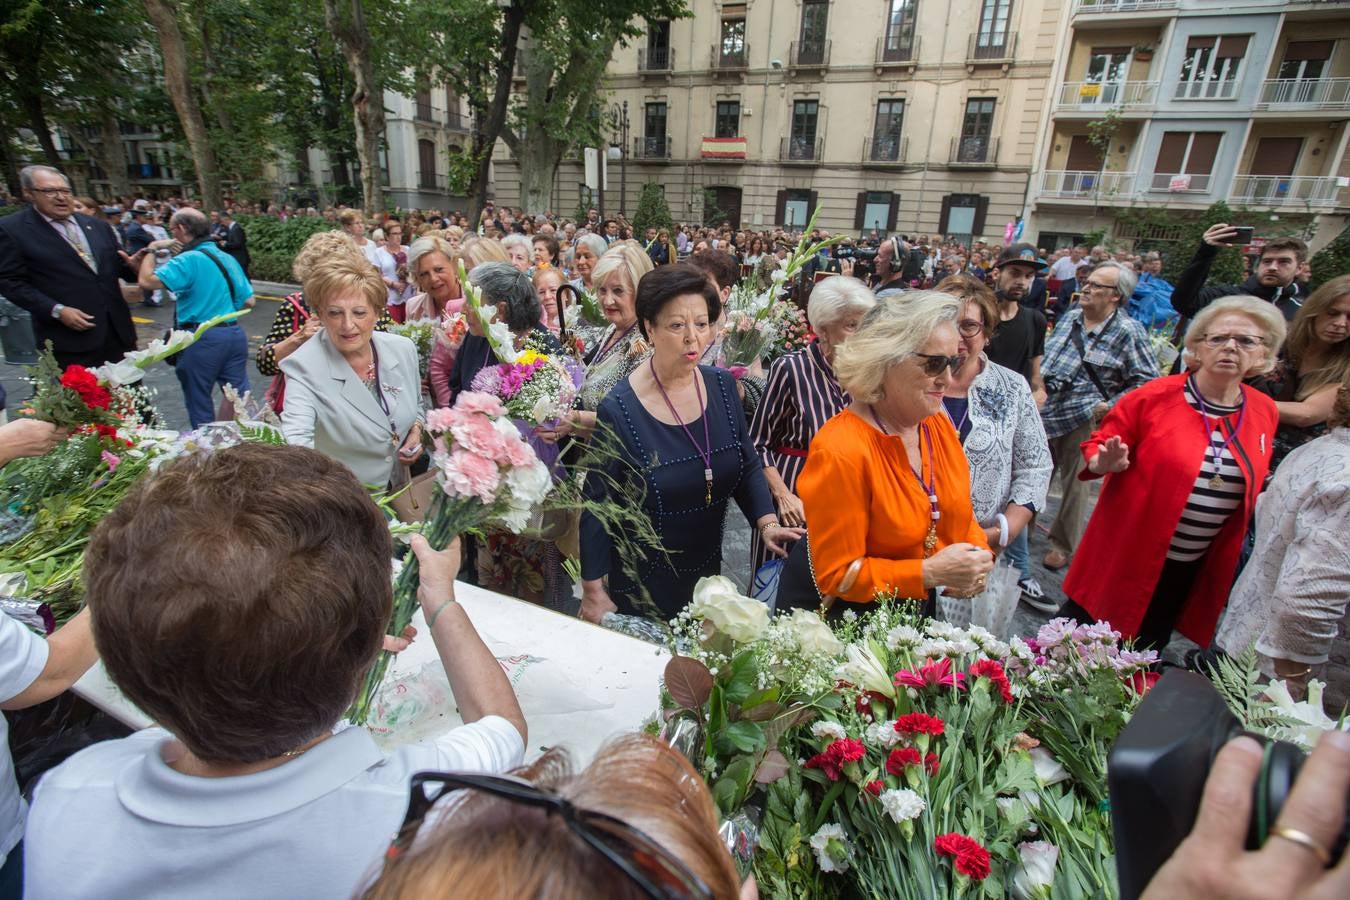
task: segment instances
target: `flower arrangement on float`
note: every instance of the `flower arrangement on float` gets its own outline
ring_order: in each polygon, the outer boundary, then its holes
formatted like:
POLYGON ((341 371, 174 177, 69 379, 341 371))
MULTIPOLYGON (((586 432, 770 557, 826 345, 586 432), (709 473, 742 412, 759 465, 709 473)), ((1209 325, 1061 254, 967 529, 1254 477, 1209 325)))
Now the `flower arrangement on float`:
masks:
POLYGON ((766 897, 819 897, 1106 896, 1116 893, 1111 828, 1106 807, 1105 755, 1142 696, 1153 654, 1133 652, 1110 627, 1055 619, 1030 640, 1000 640, 988 631, 921 618, 914 603, 886 596, 862 616, 847 612, 837 627, 806 611, 775 617, 724 579, 704 579, 690 607, 673 622, 675 654, 666 672, 661 732, 688 755, 707 782, 725 819, 723 833, 743 868, 752 868, 766 897))

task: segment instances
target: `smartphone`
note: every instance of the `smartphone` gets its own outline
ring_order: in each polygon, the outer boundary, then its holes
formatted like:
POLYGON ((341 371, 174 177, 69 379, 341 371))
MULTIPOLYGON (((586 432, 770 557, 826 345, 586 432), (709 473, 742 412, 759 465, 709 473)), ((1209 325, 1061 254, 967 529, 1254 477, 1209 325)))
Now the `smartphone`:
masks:
POLYGON ((1231 245, 1246 245, 1251 243, 1253 238, 1254 228, 1250 226, 1235 226, 1236 234, 1226 242, 1231 245))

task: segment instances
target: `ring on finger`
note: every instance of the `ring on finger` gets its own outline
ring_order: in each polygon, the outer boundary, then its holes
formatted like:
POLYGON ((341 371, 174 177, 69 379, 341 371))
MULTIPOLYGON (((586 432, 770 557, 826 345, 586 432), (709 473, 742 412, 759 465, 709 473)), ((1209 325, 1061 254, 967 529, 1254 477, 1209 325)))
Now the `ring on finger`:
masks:
POLYGON ((1278 837, 1295 844, 1313 853, 1324 868, 1330 866, 1332 859, 1329 850, 1306 832, 1285 826, 1277 825, 1270 830, 1271 837, 1278 837))

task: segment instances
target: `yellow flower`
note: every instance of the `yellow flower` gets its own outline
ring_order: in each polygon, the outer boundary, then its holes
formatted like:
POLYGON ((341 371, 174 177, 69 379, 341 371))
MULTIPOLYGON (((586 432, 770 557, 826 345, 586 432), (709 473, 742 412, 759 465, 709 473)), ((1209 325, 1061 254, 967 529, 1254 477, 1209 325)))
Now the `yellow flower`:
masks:
POLYGON ((540 353, 533 349, 527 349, 517 357, 516 363, 529 365, 538 360, 542 360, 548 363, 549 356, 540 353))

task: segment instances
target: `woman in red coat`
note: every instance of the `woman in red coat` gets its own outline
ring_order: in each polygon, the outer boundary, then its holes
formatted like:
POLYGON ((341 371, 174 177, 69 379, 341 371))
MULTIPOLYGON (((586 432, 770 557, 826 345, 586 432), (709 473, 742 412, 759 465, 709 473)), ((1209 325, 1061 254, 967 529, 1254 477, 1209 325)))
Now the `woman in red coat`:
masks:
POLYGON ((1244 378, 1270 371, 1285 335, 1285 319, 1271 304, 1253 297, 1229 297, 1204 307, 1185 334, 1189 373, 1156 379, 1122 397, 1081 448, 1087 465, 1080 478, 1108 477, 1063 587, 1069 599, 1060 615, 1107 621, 1143 648, 1160 650, 1168 644, 1174 626, 1201 646, 1208 646, 1230 590, 1247 524, 1268 472, 1278 413, 1272 400, 1242 383, 1244 378))

